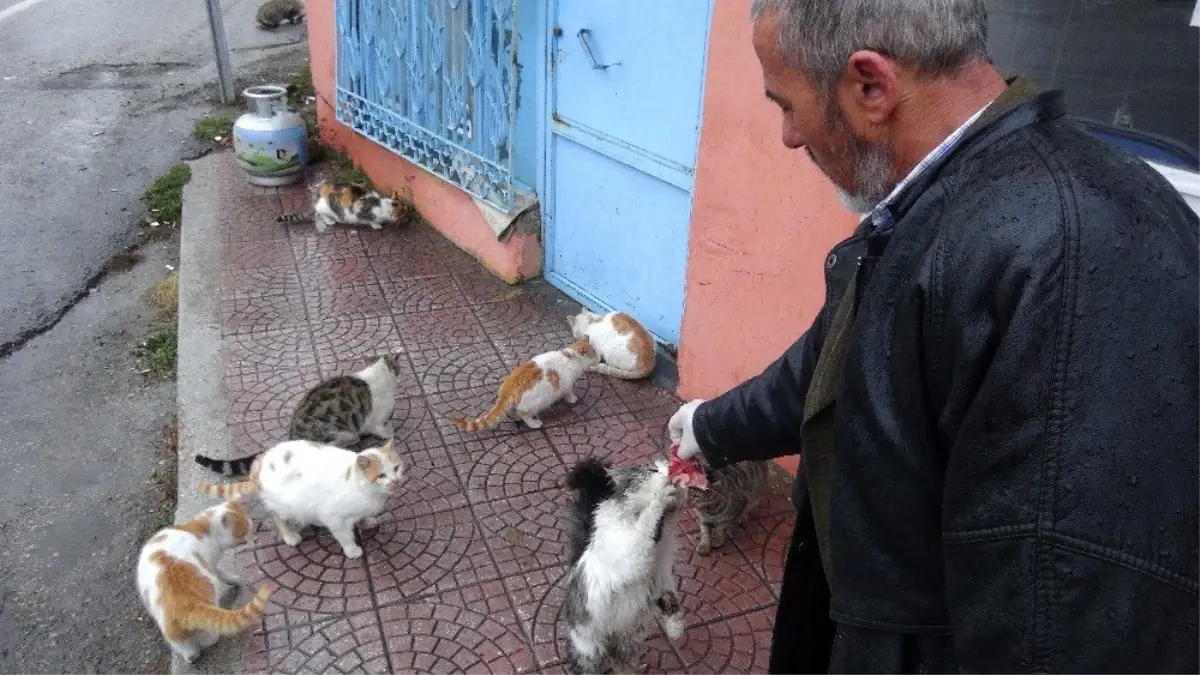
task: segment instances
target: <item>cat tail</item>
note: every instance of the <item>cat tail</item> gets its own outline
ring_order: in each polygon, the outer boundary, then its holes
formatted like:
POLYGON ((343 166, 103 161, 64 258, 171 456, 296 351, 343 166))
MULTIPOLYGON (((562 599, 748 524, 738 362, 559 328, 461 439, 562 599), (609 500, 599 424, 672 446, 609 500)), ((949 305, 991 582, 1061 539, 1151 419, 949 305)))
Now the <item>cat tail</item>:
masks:
POLYGON ((590 368, 590 371, 596 373, 621 379, 632 380, 642 379, 650 375, 652 371, 642 372, 634 370, 625 370, 606 363, 598 363, 590 368))
POLYGON ((198 485, 199 491, 210 496, 225 500, 235 499, 244 495, 250 495, 258 493, 260 488, 258 477, 260 465, 259 458, 254 458, 247 480, 232 483, 214 484, 202 480, 198 485))
POLYGON ((263 615, 272 592, 268 584, 263 584, 258 589, 254 597, 245 605, 239 609, 225 609, 209 604, 204 604, 193 607, 184 621, 190 630, 202 630, 226 636, 242 632, 248 628, 263 615))
POLYGON ((194 456, 194 461, 201 466, 226 476, 232 476, 243 475, 249 472, 256 456, 247 457, 233 460, 219 460, 198 454, 194 456))
POLYGON ((506 397, 500 396, 491 410, 476 419, 468 419, 458 416, 451 417, 451 421, 461 430, 469 432, 491 429, 497 426, 502 419, 513 408, 514 403, 506 397))
POLYGON ((312 217, 307 215, 291 213, 289 214, 282 215, 277 218, 277 222, 286 224, 311 221, 312 217))

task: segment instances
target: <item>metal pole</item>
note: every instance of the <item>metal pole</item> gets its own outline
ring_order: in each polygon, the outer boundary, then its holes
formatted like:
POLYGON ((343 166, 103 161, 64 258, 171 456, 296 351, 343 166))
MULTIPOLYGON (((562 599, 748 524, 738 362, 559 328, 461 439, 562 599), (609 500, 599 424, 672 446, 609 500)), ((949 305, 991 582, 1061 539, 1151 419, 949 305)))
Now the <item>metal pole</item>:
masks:
POLYGON ((212 36, 216 62, 220 95, 222 102, 228 104, 235 100, 234 86, 229 54, 221 13, 220 0, 206 0, 210 28, 212 36))

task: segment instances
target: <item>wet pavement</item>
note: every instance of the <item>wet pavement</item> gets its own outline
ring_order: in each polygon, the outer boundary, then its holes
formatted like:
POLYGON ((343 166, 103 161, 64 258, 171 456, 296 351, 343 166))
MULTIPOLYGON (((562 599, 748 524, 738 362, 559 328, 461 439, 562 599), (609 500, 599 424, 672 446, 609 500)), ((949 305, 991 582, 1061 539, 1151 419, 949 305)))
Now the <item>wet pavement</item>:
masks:
MULTIPOLYGON (((277 587, 267 614, 250 639, 244 669, 277 672, 562 672, 564 653, 558 618, 563 588, 567 494, 561 484, 571 464, 593 453, 620 465, 637 464, 665 451, 665 424, 680 400, 648 382, 626 382, 591 374, 577 386, 578 405, 558 407, 543 417, 545 428, 531 431, 508 420, 492 431, 464 435, 448 421, 452 413, 479 414, 492 405, 496 384, 509 368, 537 353, 566 345, 570 338, 565 318, 579 306, 541 281, 512 287, 486 273, 476 261, 424 224, 376 231, 341 227, 320 236, 309 223, 280 226, 277 216, 311 209, 307 185, 277 190, 249 187, 230 158, 221 165, 223 280, 225 377, 235 455, 251 454, 284 439, 289 414, 307 389, 325 377, 352 371, 390 351, 405 354, 393 420, 398 448, 409 467, 405 491, 391 500, 378 528, 363 535, 364 558, 348 561, 326 531, 309 531, 299 547, 287 546, 261 518, 256 543, 237 554, 242 577, 253 583, 263 579, 277 587)), ((644 672, 765 672, 782 555, 793 519, 781 484, 725 547, 707 558, 694 555, 695 520, 685 514, 677 573, 689 627, 685 638, 673 644, 656 632, 645 646, 644 672)))

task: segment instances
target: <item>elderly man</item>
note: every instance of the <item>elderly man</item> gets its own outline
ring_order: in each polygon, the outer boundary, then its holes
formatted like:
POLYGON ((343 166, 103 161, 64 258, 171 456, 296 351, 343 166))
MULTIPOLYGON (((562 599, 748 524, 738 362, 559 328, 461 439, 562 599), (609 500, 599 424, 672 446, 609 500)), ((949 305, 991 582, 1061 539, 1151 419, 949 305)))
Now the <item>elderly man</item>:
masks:
POLYGON ((794 496, 799 513, 787 559, 771 657, 771 672, 1132 671, 1198 672, 1199 399, 1198 394, 1198 221, 1176 192, 1149 166, 1108 147, 1068 120, 1059 92, 1040 93, 1024 78, 1003 79, 986 56, 986 11, 981 0, 755 0, 752 36, 768 96, 781 110, 783 144, 803 150, 836 186, 846 205, 870 216, 826 259, 826 303, 807 333, 763 373, 714 400, 685 404, 668 423, 683 456, 701 456, 710 468, 802 451, 802 470, 794 496))

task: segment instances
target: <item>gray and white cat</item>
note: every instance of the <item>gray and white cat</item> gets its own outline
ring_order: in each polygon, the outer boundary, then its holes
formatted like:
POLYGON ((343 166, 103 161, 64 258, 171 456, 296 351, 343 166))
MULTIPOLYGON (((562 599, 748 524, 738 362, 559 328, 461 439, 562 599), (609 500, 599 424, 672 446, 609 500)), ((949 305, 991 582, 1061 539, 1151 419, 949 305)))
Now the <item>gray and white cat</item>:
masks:
POLYGON ((739 523, 750 507, 754 505, 763 493, 768 474, 768 462, 746 461, 708 472, 709 484, 708 490, 696 490, 691 495, 689 501, 696 514, 700 529, 700 538, 695 551, 703 556, 724 545, 733 526, 739 523))
POLYGON ((669 640, 680 639, 684 630, 683 614, 672 569, 677 549, 678 522, 685 491, 670 480, 665 461, 627 469, 613 469, 599 459, 587 458, 575 466, 567 476, 567 485, 576 495, 571 514, 569 571, 563 615, 567 630, 568 668, 573 673, 636 672, 641 653, 642 642, 657 616, 669 640))
MULTIPOLYGON (((350 375, 337 376, 324 380, 308 392, 293 413, 289 427, 287 440, 304 440, 354 450, 364 435, 373 435, 388 441, 393 435, 390 419, 395 404, 396 378, 399 368, 398 356, 392 355, 378 359, 371 365, 350 375)), ((234 460, 220 460, 197 454, 194 458, 199 465, 227 475, 240 475, 248 472, 253 461, 258 454, 234 460)))
POLYGON ((303 0, 268 0, 261 4, 256 14, 256 20, 260 27, 267 30, 273 30, 286 21, 290 24, 297 24, 305 19, 305 8, 303 0))

